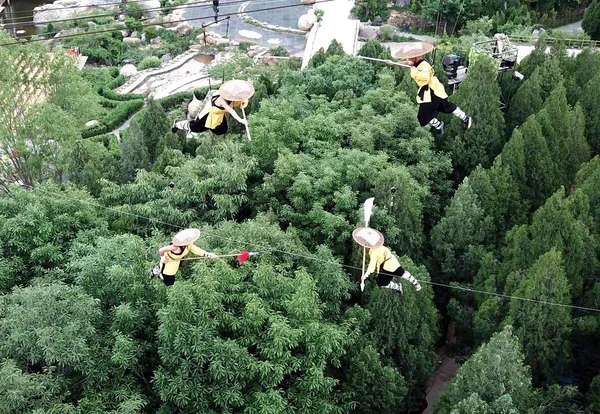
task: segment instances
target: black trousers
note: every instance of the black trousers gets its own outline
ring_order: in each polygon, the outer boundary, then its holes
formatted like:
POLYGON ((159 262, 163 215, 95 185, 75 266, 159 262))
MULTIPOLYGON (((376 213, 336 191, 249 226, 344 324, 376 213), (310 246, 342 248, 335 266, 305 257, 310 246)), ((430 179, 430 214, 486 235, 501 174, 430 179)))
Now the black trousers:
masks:
POLYGON ((422 127, 427 125, 432 119, 436 117, 437 112, 447 113, 451 113, 458 107, 453 103, 449 102, 446 98, 442 99, 431 92, 431 97, 432 101, 428 103, 423 103, 419 104, 418 118, 419 122, 422 127))
POLYGON ((387 274, 378 273, 376 281, 379 287, 383 287, 388 285, 393 279, 394 275, 400 277, 404 274, 405 270, 400 266, 395 271, 390 273, 386 271, 382 268, 380 271, 387 274))
POLYGON ((228 130, 228 125, 225 116, 222 123, 218 125, 213 129, 207 128, 205 125, 208 115, 208 114, 199 119, 190 121, 189 124, 190 130, 195 133, 198 133, 210 130, 216 135, 222 135, 226 134, 228 130))
POLYGON ((175 280, 175 276, 173 275, 166 275, 162 273, 165 267, 165 264, 162 264, 161 269, 161 273, 163 277, 163 281, 165 285, 170 286, 171 286, 174 284, 175 280))

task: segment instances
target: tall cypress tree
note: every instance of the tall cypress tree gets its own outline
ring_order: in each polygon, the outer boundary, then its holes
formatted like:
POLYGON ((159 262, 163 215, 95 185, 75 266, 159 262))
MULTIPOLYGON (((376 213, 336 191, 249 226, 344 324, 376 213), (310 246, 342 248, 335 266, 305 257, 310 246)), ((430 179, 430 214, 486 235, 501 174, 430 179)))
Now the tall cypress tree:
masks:
POLYGON ((525 182, 527 189, 525 196, 531 203, 531 207, 533 210, 542 205, 547 198, 552 194, 557 187, 556 171, 557 167, 553 161, 546 141, 543 135, 541 127, 532 115, 519 129, 523 137, 525 161, 525 182))
POLYGON ((526 412, 531 403, 531 398, 534 392, 532 388, 529 368, 524 364, 524 358, 518 338, 514 336, 512 327, 508 326, 500 332, 495 334, 489 342, 481 346, 465 363, 459 370, 455 378, 450 385, 441 395, 433 413, 440 414, 450 413, 457 406, 462 409, 470 408, 458 413, 469 412, 473 413, 508 412, 526 412), (498 409, 506 405, 506 400, 510 401, 511 410, 505 411, 498 409))
POLYGON ((543 102, 543 97, 540 80, 540 69, 536 68, 530 78, 526 79, 511 100, 507 116, 507 127, 509 131, 522 124, 529 116, 538 112, 542 106, 543 102))
MULTIPOLYGON (((526 302, 516 299, 511 299, 509 315, 507 322, 513 324, 516 336, 522 341, 525 357, 525 362, 532 366, 533 383, 537 386, 541 385, 543 378, 551 378, 555 372, 555 364, 569 355, 569 339, 572 323, 570 307, 551 306, 533 302, 526 302)), ((539 301, 571 305, 571 300, 568 283, 563 266, 561 254, 554 249, 541 256, 522 279, 514 296, 532 299, 539 301)))
POLYGON ((586 11, 582 23, 582 28, 592 39, 596 40, 600 40, 600 6, 597 0, 593 0, 592 2, 586 11))
POLYGON ((147 149, 152 164, 156 158, 161 153, 157 151, 159 142, 169 130, 169 121, 166 113, 160 104, 150 97, 148 100, 147 107, 142 116, 139 124, 142 134, 143 142, 147 149))
POLYGON ((485 167, 491 166, 493 159, 500 153, 505 141, 504 136, 505 123, 504 117, 500 109, 500 88, 497 81, 497 66, 494 60, 486 56, 477 56, 471 64, 468 77, 461 85, 459 89, 453 97, 453 101, 463 110, 473 118, 473 125, 469 130, 465 130, 458 119, 453 116, 446 116, 445 119, 451 118, 447 136, 455 159, 455 164, 460 178, 466 175, 479 164, 485 167))
POLYGON ((600 115, 600 101, 598 98, 598 91, 600 91, 600 74, 597 74, 593 79, 588 82, 584 88, 580 101, 584 112, 586 116, 586 136, 593 153, 597 154, 600 153, 600 115))

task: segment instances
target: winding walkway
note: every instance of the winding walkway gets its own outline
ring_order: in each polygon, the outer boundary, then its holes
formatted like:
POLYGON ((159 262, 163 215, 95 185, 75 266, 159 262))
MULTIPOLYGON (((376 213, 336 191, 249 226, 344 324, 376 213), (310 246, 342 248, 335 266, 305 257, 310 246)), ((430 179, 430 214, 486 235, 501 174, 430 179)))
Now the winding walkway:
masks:
MULTIPOLYGON (((279 0, 275 2, 271 0, 251 0, 241 5, 239 3, 220 6, 220 14, 236 13, 229 18, 229 32, 228 37, 240 42, 244 41, 256 43, 269 47, 283 46, 292 54, 296 54, 304 50, 306 39, 305 35, 281 32, 250 24, 240 19, 238 13, 244 13, 268 25, 296 28, 298 18, 312 6, 299 5, 299 0, 279 0), (258 12, 253 12, 253 10, 285 6, 287 5, 297 5, 297 6, 274 10, 258 12)), ((207 10, 202 8, 186 8, 183 17, 193 26, 200 27, 204 24, 214 22, 214 18, 200 19, 207 14, 207 10)), ((213 31, 223 36, 227 34, 227 20, 208 26, 207 30, 213 31)))
POLYGON ((358 49, 358 41, 359 21, 351 18, 351 11, 354 6, 354 0, 336 0, 329 2, 324 2, 317 5, 318 9, 324 10, 324 14, 321 22, 314 25, 310 32, 307 42, 302 64, 302 70, 306 67, 311 58, 322 48, 326 50, 333 40, 337 40, 343 47, 345 52, 350 55, 355 55, 358 49))

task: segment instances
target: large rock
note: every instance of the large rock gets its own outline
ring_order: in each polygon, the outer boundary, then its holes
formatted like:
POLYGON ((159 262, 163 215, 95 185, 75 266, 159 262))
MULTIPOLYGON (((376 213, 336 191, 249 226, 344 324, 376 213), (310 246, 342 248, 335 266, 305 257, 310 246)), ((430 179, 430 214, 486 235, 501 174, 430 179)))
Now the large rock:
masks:
POLYGON ((179 14, 172 13, 165 16, 163 18, 163 24, 165 27, 170 28, 177 26, 181 21, 181 16, 177 15, 179 14))
POLYGON ((201 44, 204 44, 206 38, 206 44, 209 45, 228 44, 230 40, 223 37, 217 33, 216 33, 212 31, 207 31, 206 36, 203 34, 198 35, 196 38, 201 44))
POLYGON ((67 7, 77 6, 79 2, 79 0, 58 0, 53 3, 53 4, 67 7))
POLYGON ((300 30, 309 31, 317 21, 318 19, 316 15, 314 14, 314 10, 309 10, 307 14, 301 16, 298 20, 298 27, 300 30))
POLYGON ((253 57, 263 55, 267 53, 268 53, 268 48, 258 45, 253 45, 249 47, 247 54, 249 57, 253 57))
POLYGON ((187 22, 182 22, 175 27, 175 31, 178 35, 183 36, 185 36, 189 34, 193 29, 193 27, 187 22))
POLYGON ((97 8, 107 8, 114 7, 114 0, 58 0, 53 3, 35 7, 33 10, 33 22, 37 24, 44 21, 62 19, 66 19, 77 13, 89 12, 97 8))
POLYGON ((127 64, 123 66, 119 72, 119 74, 125 77, 126 78, 128 78, 134 75, 138 72, 136 68, 133 64, 127 64))
POLYGON ((362 38, 370 40, 371 39, 375 39, 378 37, 379 33, 379 28, 377 27, 372 26, 368 25, 361 25, 359 28, 359 32, 358 36, 362 38))
POLYGON ((161 57, 161 61, 164 63, 168 62, 172 60, 172 55, 170 53, 166 53, 161 57))
POLYGON ((161 15, 158 16, 144 21, 144 25, 155 25, 162 24, 163 22, 163 16, 161 15))
POLYGON ((128 38, 123 38, 123 43, 124 43, 131 46, 137 46, 141 45, 141 39, 136 37, 126 37, 128 38))
POLYGON ((84 31, 82 28, 72 28, 74 29, 69 29, 58 32, 54 37, 57 38, 59 38, 63 36, 68 36, 80 34, 85 32, 84 31))
POLYGON ((100 124, 101 123, 97 120, 92 120, 88 121, 85 125, 86 127, 90 127, 95 126, 100 124))
POLYGON ((154 37, 156 38, 151 39, 150 43, 153 44, 161 44, 161 38, 157 36, 158 37, 154 37))

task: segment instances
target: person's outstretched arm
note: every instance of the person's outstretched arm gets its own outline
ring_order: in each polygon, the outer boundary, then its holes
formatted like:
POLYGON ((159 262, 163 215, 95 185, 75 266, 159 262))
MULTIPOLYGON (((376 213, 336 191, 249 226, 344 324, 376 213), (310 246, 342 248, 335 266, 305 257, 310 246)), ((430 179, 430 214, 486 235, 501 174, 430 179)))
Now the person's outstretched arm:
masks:
POLYGON ((190 252, 198 256, 208 257, 211 258, 215 258, 216 255, 214 253, 208 252, 204 250, 193 244, 190 247, 190 252))
POLYGON ((224 109, 230 114, 231 114, 233 118, 244 125, 247 125, 247 121, 246 120, 241 118, 236 112, 228 103, 223 100, 222 104, 224 109))

